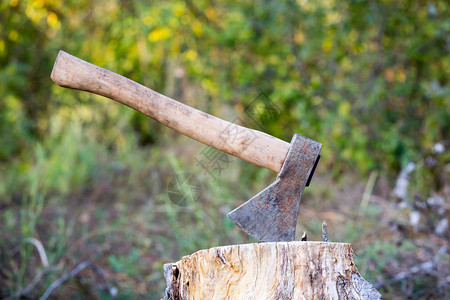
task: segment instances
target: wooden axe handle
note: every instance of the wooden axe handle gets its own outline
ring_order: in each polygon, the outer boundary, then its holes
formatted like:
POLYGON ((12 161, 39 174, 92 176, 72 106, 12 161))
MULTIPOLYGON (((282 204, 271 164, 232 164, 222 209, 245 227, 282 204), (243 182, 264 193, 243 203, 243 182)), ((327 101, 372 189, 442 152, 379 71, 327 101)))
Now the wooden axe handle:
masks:
POLYGON ((89 92, 104 96, 128 106, 181 133, 207 145, 257 165, 279 172, 290 148, 290 144, 281 140, 259 131, 246 128, 223 120, 193 108, 167 97, 129 79, 115 73, 86 62, 61 50, 56 59, 51 75, 52 80, 60 86, 89 92))

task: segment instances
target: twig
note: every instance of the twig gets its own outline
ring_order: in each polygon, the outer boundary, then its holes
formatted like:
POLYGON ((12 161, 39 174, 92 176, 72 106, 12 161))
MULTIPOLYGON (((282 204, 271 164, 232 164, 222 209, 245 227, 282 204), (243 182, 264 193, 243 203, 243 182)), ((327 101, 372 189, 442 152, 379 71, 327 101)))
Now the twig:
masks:
POLYGON ((49 273, 54 270, 54 267, 47 267, 42 271, 37 274, 33 279, 25 288, 20 290, 16 293, 8 297, 3 299, 4 300, 11 300, 20 298, 23 296, 27 295, 37 284, 41 279, 49 273))
POLYGON ((90 267, 98 274, 104 278, 105 278, 105 272, 100 267, 88 260, 82 262, 75 267, 72 271, 56 280, 49 286, 40 299, 40 300, 44 300, 47 299, 54 290, 66 281, 75 276, 84 269, 88 267, 90 267))
POLYGON ((373 189, 378 175, 378 171, 372 171, 366 184, 362 200, 360 206, 359 211, 361 216, 364 216, 366 208, 367 208, 369 202, 372 195, 373 189))
POLYGON ((438 265, 441 256, 450 250, 446 246, 442 246, 438 251, 433 259, 411 267, 408 271, 399 273, 391 279, 384 281, 380 281, 374 284, 374 288, 378 289, 388 284, 404 280, 409 278, 416 274, 423 272, 423 273, 433 275, 434 271, 438 265))
MULTIPOLYGON (((24 242, 30 243, 35 246, 39 254, 42 263, 44 267, 44 270, 38 273, 28 285, 14 294, 2 300, 10 300, 17 299, 30 293, 33 288, 38 284, 41 279, 49 273, 57 268, 57 266, 50 266, 45 249, 43 245, 40 241, 35 238, 27 238, 24 242)), ((50 285, 40 299, 47 299, 52 292, 60 285, 69 279, 73 277, 87 267, 91 267, 97 274, 101 276, 104 281, 108 291, 111 296, 115 296, 117 293, 117 289, 110 284, 106 279, 106 276, 104 270, 95 264, 88 260, 79 264, 69 273, 61 277, 50 285)))
POLYGON ((35 246, 39 254, 42 263, 44 267, 44 270, 38 273, 28 285, 14 294, 4 299, 5 300, 9 300, 16 299, 28 294, 37 284, 40 280, 55 268, 49 265, 48 260, 45 249, 43 245, 40 241, 35 238, 27 238, 24 242, 30 243, 35 246))
POLYGON ((24 241, 34 245, 38 251, 41 261, 44 267, 47 268, 49 267, 49 264, 45 249, 43 245, 40 241, 35 238, 28 238, 24 241))
POLYGON ((329 242, 328 237, 327 229, 327 225, 326 221, 323 221, 322 226, 322 238, 324 242, 329 242))
POLYGON ((307 241, 307 234, 305 230, 301 238, 301 241, 307 241))

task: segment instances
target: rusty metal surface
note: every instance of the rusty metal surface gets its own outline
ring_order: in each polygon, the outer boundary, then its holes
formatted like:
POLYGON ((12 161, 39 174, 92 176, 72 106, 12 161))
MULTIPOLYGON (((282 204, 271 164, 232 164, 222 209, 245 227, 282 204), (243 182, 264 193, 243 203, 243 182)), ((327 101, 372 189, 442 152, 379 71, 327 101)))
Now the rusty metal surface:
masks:
POLYGON ((272 184, 249 200, 228 214, 228 217, 239 227, 253 237, 263 242, 294 241, 297 219, 301 196, 321 150, 322 144, 300 135, 295 134, 291 142, 291 147, 287 155, 281 170, 276 179, 272 184))

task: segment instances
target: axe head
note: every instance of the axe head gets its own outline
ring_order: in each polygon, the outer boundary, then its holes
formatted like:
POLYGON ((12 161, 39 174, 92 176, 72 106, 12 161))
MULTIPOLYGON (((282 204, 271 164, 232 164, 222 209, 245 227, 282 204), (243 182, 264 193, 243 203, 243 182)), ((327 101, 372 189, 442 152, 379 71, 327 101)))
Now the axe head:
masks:
POLYGON ((236 225, 253 237, 263 242, 293 241, 295 238, 295 232, 300 201, 304 188, 308 185, 318 160, 322 144, 308 138, 295 134, 291 142, 291 146, 281 169, 275 181, 268 187, 240 206, 229 213, 228 216, 236 225))

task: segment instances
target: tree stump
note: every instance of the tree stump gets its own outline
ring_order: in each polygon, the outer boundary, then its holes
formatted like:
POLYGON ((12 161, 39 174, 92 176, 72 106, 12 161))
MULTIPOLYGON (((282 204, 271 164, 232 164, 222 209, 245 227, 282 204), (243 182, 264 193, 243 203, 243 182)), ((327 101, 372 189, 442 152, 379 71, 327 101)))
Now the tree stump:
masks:
POLYGON ((277 242, 234 245, 201 250, 183 258, 179 262, 165 264, 164 269, 167 286, 164 299, 168 300, 181 299, 381 299, 381 295, 369 282, 362 278, 353 260, 353 251, 351 245, 346 243, 314 242, 292 241, 294 242, 277 242))

